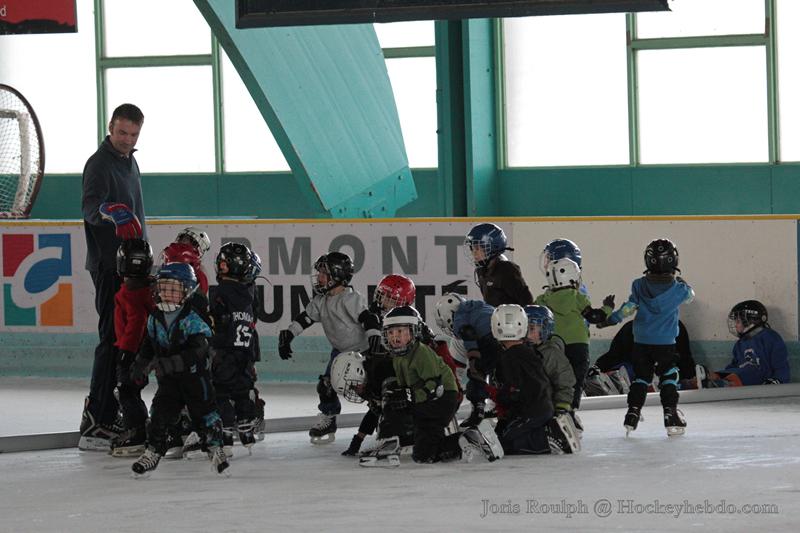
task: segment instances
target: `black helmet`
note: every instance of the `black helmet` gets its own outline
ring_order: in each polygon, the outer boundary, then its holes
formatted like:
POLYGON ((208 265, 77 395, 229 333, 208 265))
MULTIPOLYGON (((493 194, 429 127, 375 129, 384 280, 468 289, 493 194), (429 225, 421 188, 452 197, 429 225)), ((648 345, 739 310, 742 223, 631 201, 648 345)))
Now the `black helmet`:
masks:
POLYGON ((249 248, 243 244, 234 242, 229 242, 222 245, 214 263, 218 279, 221 274, 236 279, 243 280, 248 278, 252 267, 252 254, 249 248), (224 262, 227 267, 227 272, 220 273, 220 264, 224 262))
POLYGON ((116 259, 116 265, 118 274, 123 277, 140 278, 146 278, 150 275, 153 264, 153 252, 151 247, 147 241, 140 239, 131 239, 129 240, 123 240, 118 249, 116 259))
POLYGON ((348 255, 341 252, 330 252, 327 254, 320 256, 314 264, 314 270, 316 271, 312 276, 312 284, 315 292, 322 294, 337 286, 348 286, 354 274, 354 268, 352 260, 348 255), (319 282, 317 274, 323 272, 329 277, 328 282, 324 285, 319 282))
POLYGON ((764 305, 760 302, 756 300, 746 300, 734 305, 728 316, 728 330, 735 336, 742 337, 754 329, 760 327, 769 327, 767 322, 768 318, 768 314, 764 305), (741 332, 736 329, 736 322, 740 322, 743 327, 741 332))
POLYGON ((644 255, 644 260, 647 272, 658 274, 669 274, 674 272, 678 268, 679 258, 678 250, 672 242, 668 239, 658 239, 652 241, 645 250, 644 255))
POLYGON ((384 316, 382 328, 382 341, 384 346, 391 356, 400 356, 408 354, 412 349, 414 341, 420 339, 422 331, 422 321, 419 312, 414 308, 410 306, 400 306, 392 309, 384 316), (398 326, 408 326, 411 334, 411 341, 406 346, 399 348, 392 347, 389 340, 388 333, 389 329, 398 326))

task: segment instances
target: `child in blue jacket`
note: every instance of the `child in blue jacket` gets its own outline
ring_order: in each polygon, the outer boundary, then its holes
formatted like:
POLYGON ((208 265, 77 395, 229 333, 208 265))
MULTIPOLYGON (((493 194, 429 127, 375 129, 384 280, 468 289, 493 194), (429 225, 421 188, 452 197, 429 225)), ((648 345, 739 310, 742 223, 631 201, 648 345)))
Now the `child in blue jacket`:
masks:
POLYGON ((644 254, 646 269, 644 276, 633 281, 630 296, 627 302, 610 316, 606 324, 599 325, 617 324, 626 317, 635 314, 633 325, 634 343, 632 358, 634 377, 628 396, 628 410, 625 417, 624 425, 628 433, 636 429, 641 418, 641 413, 654 373, 659 376, 660 397, 664 414, 664 422, 668 435, 683 435, 687 423, 677 408, 679 375, 675 340, 679 332, 678 322, 680 305, 691 301, 695 295, 693 289, 678 276, 677 278, 679 253, 674 244, 669 239, 656 239, 648 245, 644 254))

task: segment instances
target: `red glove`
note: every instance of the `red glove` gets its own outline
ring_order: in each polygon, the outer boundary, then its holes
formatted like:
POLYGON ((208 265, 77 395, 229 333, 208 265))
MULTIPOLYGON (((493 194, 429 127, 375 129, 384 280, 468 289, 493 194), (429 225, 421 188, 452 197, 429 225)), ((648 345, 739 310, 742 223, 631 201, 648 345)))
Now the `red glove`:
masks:
POLYGON ((120 203, 105 202, 99 206, 99 214, 103 219, 114 223, 116 227, 116 236, 124 240, 137 239, 142 237, 142 230, 140 222, 136 216, 127 205, 120 203))

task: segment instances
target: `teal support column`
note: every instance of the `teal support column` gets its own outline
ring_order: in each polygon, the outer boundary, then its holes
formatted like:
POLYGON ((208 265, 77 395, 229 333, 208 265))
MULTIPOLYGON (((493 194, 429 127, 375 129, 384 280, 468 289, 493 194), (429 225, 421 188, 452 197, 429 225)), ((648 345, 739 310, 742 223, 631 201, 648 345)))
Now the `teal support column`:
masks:
POLYGON ((494 25, 490 19, 471 19, 463 22, 463 32, 462 36, 463 48, 465 145, 468 216, 489 216, 499 214, 501 210, 498 199, 498 158, 496 126, 497 128, 495 97, 495 52, 494 25))
POLYGON ((243 80, 288 162, 298 187, 310 206, 320 217, 351 218, 393 217, 397 209, 417 199, 416 190, 409 167, 393 93, 380 46, 372 24, 352 25, 235 29, 234 4, 229 0, 195 0, 196 5, 243 80))

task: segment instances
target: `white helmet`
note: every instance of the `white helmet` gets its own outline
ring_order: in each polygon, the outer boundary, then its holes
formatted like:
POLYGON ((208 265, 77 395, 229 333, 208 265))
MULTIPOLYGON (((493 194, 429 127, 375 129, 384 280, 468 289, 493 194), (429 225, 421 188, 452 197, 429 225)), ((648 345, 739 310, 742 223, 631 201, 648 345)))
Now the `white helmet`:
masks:
POLYGON ((355 390, 357 386, 362 385, 366 382, 366 374, 363 363, 364 359, 360 353, 352 351, 341 353, 336 356, 331 366, 330 378, 333 389, 347 400, 354 403, 361 403, 365 401, 355 390))
POLYGON ((567 258, 562 258, 550 262, 546 273, 547 281, 550 288, 556 288, 569 287, 578 288, 581 284, 581 270, 577 263, 571 259, 567 258))
POLYGON ((435 305, 435 321, 437 326, 445 333, 452 336, 453 332, 453 328, 454 314, 460 306, 466 300, 462 295, 455 293, 447 293, 439 299, 435 305))
POLYGON ((509 341, 520 340, 526 338, 528 333, 528 316, 524 309, 520 306, 515 304, 503 304, 494 309, 491 319, 491 326, 493 337, 499 341, 509 341))
POLYGON ((206 232, 196 227, 187 227, 179 232, 176 238, 176 242, 184 238, 188 239, 192 245, 196 248, 201 257, 210 250, 211 246, 210 238, 206 232))

